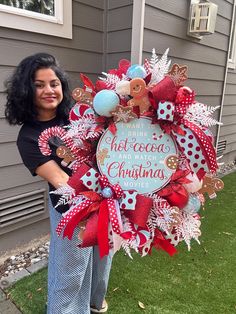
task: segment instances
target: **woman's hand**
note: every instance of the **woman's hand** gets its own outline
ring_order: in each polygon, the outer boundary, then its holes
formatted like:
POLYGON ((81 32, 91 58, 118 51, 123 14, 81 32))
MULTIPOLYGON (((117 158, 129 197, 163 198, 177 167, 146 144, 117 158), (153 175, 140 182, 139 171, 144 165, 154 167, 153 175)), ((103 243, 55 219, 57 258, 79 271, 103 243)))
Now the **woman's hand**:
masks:
POLYGON ((69 176, 59 167, 55 161, 51 160, 50 160, 37 168, 35 172, 38 175, 51 184, 57 189, 58 188, 63 184, 67 183, 69 176))

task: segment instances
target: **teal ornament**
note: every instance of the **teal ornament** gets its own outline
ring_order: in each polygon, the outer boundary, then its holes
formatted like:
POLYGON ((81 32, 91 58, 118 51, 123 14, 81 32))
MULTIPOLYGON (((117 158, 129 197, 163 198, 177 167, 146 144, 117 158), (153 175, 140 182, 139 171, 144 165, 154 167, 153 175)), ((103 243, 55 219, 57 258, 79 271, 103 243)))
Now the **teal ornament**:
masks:
POLYGON ((111 198, 113 196, 113 192, 111 188, 109 187, 105 187, 101 192, 101 193, 104 198, 111 198))
POLYGON ((189 194, 189 199, 187 205, 182 209, 186 212, 190 214, 196 213, 200 210, 201 204, 201 203, 198 196, 195 194, 189 194))
POLYGON ((130 66, 127 71, 126 75, 130 78, 132 79, 137 78, 142 78, 142 79, 146 77, 147 75, 147 74, 143 66, 137 64, 133 64, 135 65, 130 66))
POLYGON ((112 116, 111 111, 113 111, 119 104, 119 98, 117 94, 114 91, 110 90, 102 90, 96 94, 93 100, 93 108, 97 114, 101 116, 110 117, 112 116))

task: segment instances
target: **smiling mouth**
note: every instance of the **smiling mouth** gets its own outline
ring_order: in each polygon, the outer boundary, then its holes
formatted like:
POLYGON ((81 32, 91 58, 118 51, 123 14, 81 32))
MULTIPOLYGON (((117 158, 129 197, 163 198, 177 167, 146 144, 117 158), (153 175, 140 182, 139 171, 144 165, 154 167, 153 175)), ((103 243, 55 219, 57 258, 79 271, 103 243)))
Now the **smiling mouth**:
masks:
POLYGON ((52 101, 56 99, 56 97, 46 97, 44 98, 43 99, 43 100, 48 101, 52 101))
POLYGON ((141 85, 139 88, 134 90, 135 93, 139 93, 141 90, 141 85))

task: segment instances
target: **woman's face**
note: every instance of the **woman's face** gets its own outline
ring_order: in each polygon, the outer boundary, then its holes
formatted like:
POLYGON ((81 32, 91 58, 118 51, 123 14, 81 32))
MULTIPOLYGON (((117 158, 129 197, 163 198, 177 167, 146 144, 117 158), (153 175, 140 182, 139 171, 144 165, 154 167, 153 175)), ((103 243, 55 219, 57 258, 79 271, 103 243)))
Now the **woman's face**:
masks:
POLYGON ((61 82, 59 78, 58 78, 53 70, 49 68, 41 69, 36 71, 34 80, 35 90, 35 98, 34 102, 37 109, 38 115, 38 119, 42 121, 49 120, 55 117, 57 108, 61 102, 63 98, 63 94, 61 82))

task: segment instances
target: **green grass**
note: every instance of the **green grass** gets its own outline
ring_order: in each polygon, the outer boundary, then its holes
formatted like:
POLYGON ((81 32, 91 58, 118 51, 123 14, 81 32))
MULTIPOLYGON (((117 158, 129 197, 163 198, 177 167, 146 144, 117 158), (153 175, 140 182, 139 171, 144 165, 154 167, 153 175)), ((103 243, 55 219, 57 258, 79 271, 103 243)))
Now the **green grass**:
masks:
MULTIPOLYGON (((193 240, 191 251, 187 251, 187 246, 183 242, 178 248, 179 254, 171 258, 163 251, 153 251, 152 256, 142 258, 134 254, 131 261, 122 251, 115 255, 111 274, 107 299, 109 303, 109 313, 114 314, 124 313, 129 314, 143 313, 150 314, 230 314, 236 313, 236 268, 235 264, 236 258, 236 172, 224 177, 225 189, 219 193, 217 198, 206 203, 206 211, 202 211, 202 233, 200 246, 193 240)), ((31 314, 44 313, 44 307, 46 296, 46 269, 37 273, 18 282, 9 290, 11 297, 23 312, 31 314)))
POLYGON ((7 291, 8 295, 13 301, 20 310, 25 314, 41 314, 45 313, 45 306, 47 294, 47 269, 45 268, 31 275, 20 280, 10 288, 7 291))

